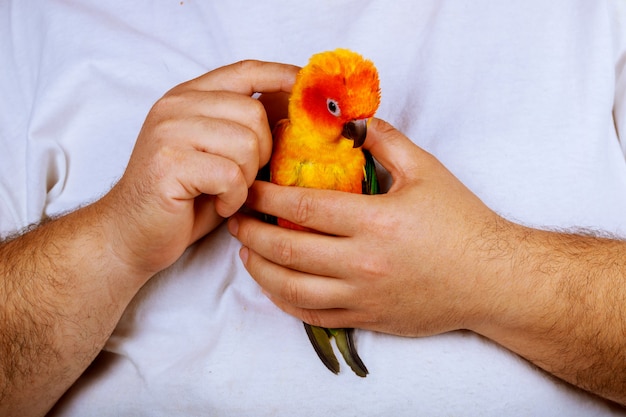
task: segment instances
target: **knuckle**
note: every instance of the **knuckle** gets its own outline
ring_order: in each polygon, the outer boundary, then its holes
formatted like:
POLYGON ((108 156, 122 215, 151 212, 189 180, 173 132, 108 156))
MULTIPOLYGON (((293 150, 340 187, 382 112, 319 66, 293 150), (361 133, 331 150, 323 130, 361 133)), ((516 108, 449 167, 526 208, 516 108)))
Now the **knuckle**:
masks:
POLYGON ((145 167, 156 182, 164 181, 167 177, 171 176, 171 172, 175 171, 181 164, 184 158, 180 150, 176 147, 166 142, 160 144, 151 155, 148 156, 149 159, 145 162, 145 167))
POLYGON ((249 112, 250 112, 249 116, 251 121, 257 126, 268 123, 266 111, 264 105, 258 100, 254 99, 249 102, 251 103, 249 112))
POLYGON ((274 257, 277 263, 284 266, 292 266, 293 264, 294 252, 292 242, 288 239, 282 239, 273 247, 274 253, 274 257))
POLYGON ((239 133, 240 140, 238 145, 241 153, 251 160, 258 160, 258 143, 257 138, 253 131, 248 129, 244 129, 239 133))
POLYGON ((297 306, 301 305, 302 298, 300 289, 297 280, 291 279, 286 280, 281 293, 281 297, 289 304, 297 306))
POLYGON ((217 161, 212 170, 216 180, 214 186, 210 194, 215 195, 225 203, 236 205, 243 198, 245 201, 245 196, 240 196, 247 188, 243 175, 238 166, 230 161, 217 161))
POLYGON ((181 104, 184 99, 183 94, 176 90, 171 90, 162 97, 153 105, 152 109, 152 113, 159 115, 166 114, 170 113, 173 109, 179 108, 181 104))
POLYGON ((256 70, 258 62, 254 60, 249 59, 245 59, 237 62, 233 65, 233 69, 240 75, 245 75, 253 73, 256 70))
POLYGON ((297 198, 295 206, 295 210, 293 216, 295 223, 302 225, 306 225, 314 211, 315 200, 306 192, 303 190, 297 198))
POLYGON ((222 179, 225 186, 225 190, 232 190, 242 186, 246 187, 245 180, 239 166, 234 163, 226 163, 222 172, 222 179))
POLYGON ((391 124, 386 121, 381 119, 376 118, 371 122, 374 124, 374 128, 383 134, 394 134, 399 131, 397 131, 391 124))
POLYGON ((152 136, 152 140, 161 140, 164 144, 163 146, 173 147, 173 145, 167 145, 167 143, 171 141, 173 137, 175 137, 176 132, 179 127, 176 119, 169 117, 164 114, 157 116, 159 119, 154 128, 154 135, 152 136))
POLYGON ((328 324, 328 321, 325 321, 322 316, 318 310, 309 309, 301 310, 301 320, 309 324, 314 326, 327 327, 333 327, 328 324))
MULTIPOLYGON (((365 277, 369 279, 374 279, 383 277, 388 274, 392 267, 389 261, 382 257, 374 255, 373 256, 366 256, 360 257, 355 267, 359 272, 360 276, 365 277)), ((355 258, 353 261, 357 261, 355 258)))
POLYGON ((357 327, 353 319, 353 314, 349 312, 339 312, 327 310, 307 309, 302 311, 301 315, 303 321, 309 324, 316 326, 328 328, 334 328, 357 327))

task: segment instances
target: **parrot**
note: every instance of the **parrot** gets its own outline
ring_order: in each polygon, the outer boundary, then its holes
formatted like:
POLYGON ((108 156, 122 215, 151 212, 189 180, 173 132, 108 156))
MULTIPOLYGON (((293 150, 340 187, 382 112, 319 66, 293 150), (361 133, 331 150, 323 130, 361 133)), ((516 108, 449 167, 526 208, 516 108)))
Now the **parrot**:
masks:
MULTIPOLYGON (((289 99, 287 118, 278 121, 273 130, 273 147, 269 164, 269 182, 281 185, 326 189, 365 194, 379 194, 379 188, 374 159, 368 151, 361 148, 365 141, 368 126, 380 103, 381 97, 378 72, 372 61, 351 50, 340 48, 312 55, 306 65, 299 70, 289 99)), ((331 344, 332 337, 345 361, 358 376, 365 377, 369 372, 357 352, 353 338, 354 329, 331 329, 314 326, 303 322, 308 337, 318 356, 326 367, 335 374, 339 374, 340 366, 331 344)), ((296 230, 311 230, 283 219, 274 219, 279 226, 296 230)))

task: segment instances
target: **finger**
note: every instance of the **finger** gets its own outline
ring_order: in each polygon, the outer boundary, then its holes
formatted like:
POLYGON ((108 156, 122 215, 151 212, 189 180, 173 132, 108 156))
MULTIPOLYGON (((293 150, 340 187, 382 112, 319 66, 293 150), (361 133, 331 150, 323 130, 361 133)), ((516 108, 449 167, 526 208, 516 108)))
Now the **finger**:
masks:
POLYGON ((397 182, 414 176, 416 172, 424 168, 421 163, 426 157, 432 157, 428 153, 417 146, 408 138, 390 124, 380 119, 374 118, 368 127, 368 135, 364 146, 371 152, 374 157, 391 175, 394 181, 394 186, 397 186, 397 182))
POLYGON ((249 216, 238 214, 229 219, 229 231, 245 246, 249 247, 264 258, 275 264, 291 269, 322 276, 335 277, 352 276, 357 269, 353 264, 355 259, 359 258, 354 251, 359 249, 348 239, 314 233, 291 230, 268 224, 249 216))
POLYGON ((271 294, 267 294, 268 297, 275 305, 286 313, 297 318, 306 323, 316 326, 328 328, 367 328, 368 322, 355 320, 355 315, 352 310, 344 309, 307 309, 296 307, 280 299, 274 298, 271 294))
MULTIPOLYGON (((258 165, 263 167, 269 160, 271 155, 273 142, 272 139, 272 134, 265 109, 262 103, 255 99, 237 94, 226 92, 218 92, 213 93, 217 98, 219 109, 212 109, 212 117, 216 118, 220 117, 226 119, 234 121, 239 124, 250 128, 256 135, 256 143, 247 143, 248 146, 252 145, 254 150, 258 156, 258 165)), ((211 100, 211 107, 215 107, 216 100, 211 100)))
POLYGON ((290 92, 299 68, 292 65, 251 60, 245 60, 217 69, 181 85, 180 89, 195 89, 207 91, 225 90, 247 95, 251 95, 256 92, 276 92, 281 91, 290 92))
POLYGON ((177 132, 173 132, 169 139, 173 142, 187 140, 193 148, 200 151, 229 159, 240 167, 248 186, 252 185, 260 166, 259 155, 259 148, 260 142, 256 133, 244 125, 222 119, 198 117, 191 117, 186 120, 186 123, 178 125, 177 132))
POLYGON ((191 233, 190 244, 196 241, 214 229, 224 220, 221 216, 217 216, 215 208, 216 197, 214 195, 202 194, 197 197, 194 201, 194 222, 191 233))
MULTIPOLYGON (((257 145, 254 147, 257 154, 258 165, 264 165, 269 159, 272 147, 272 138, 264 107, 258 100, 239 94, 226 91, 205 92, 194 90, 179 92, 169 93, 156 104, 154 110, 158 114, 164 114, 163 120, 186 122, 194 118, 204 117, 217 120, 221 119, 233 122, 249 129, 255 133, 257 145)), ((172 126, 174 133, 180 128, 179 124, 172 126)), ((213 130, 207 129, 204 133, 210 133, 213 130)), ((199 137, 209 137, 204 134, 199 137)))
POLYGON ((252 250, 244 246, 241 251, 242 259, 246 268, 250 274, 272 299, 286 305, 301 309, 326 309, 345 308, 344 301, 352 299, 349 288, 340 280, 316 275, 312 275, 280 266, 269 261, 252 250))
POLYGON ((382 215, 381 196, 364 195, 337 191, 295 187, 279 186, 268 182, 256 181, 251 187, 246 203, 253 210, 279 217, 323 233, 339 236, 353 236, 370 222, 375 216, 382 215), (354 215, 346 215, 350 213, 354 215))
MULTIPOLYGON (((216 195, 215 209, 220 216, 228 217, 237 211, 245 202, 247 194, 247 185, 243 174, 238 165, 229 159, 216 155, 193 150, 183 151, 180 156, 182 163, 175 167, 177 171, 175 178, 180 187, 169 194, 170 199, 185 201, 195 198, 201 194, 216 195)), ((174 155, 174 159, 179 158, 174 155)))

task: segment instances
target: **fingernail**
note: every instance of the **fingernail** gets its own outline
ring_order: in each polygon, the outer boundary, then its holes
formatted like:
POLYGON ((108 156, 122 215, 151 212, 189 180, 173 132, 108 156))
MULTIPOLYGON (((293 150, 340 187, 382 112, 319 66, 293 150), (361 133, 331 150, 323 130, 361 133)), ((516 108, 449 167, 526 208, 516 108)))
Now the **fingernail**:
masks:
POLYGON ((248 259, 249 253, 248 247, 242 246, 239 252, 240 259, 241 259, 244 264, 246 264, 248 259))
POLYGON ((228 222, 227 226, 229 231, 233 236, 237 236, 238 231, 239 227, 238 221, 235 217, 231 217, 228 222))

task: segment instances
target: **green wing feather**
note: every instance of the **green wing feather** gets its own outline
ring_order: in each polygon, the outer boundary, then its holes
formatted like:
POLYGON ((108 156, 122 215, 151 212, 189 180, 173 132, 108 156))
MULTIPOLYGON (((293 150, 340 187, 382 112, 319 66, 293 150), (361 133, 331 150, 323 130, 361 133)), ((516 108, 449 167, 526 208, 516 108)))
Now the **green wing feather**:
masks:
POLYGON ((379 186, 375 163, 373 158, 370 152, 366 150, 363 150, 365 157, 366 162, 364 168, 364 179, 362 183, 362 193, 370 195, 379 194, 380 191, 379 186))

